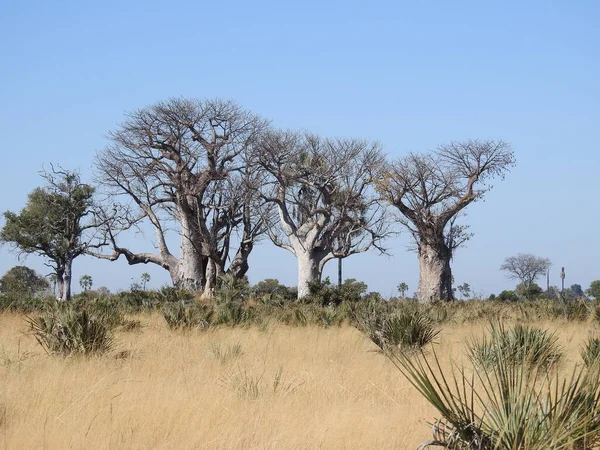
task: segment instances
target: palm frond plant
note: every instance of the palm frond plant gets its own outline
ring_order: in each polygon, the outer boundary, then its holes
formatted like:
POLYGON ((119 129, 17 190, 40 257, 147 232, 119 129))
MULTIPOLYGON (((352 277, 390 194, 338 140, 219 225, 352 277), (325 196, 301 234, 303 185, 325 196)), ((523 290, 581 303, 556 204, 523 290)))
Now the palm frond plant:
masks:
POLYGON ((106 322, 106 317, 101 315, 95 315, 86 308, 78 309, 70 305, 65 306, 56 304, 40 314, 26 318, 32 334, 48 354, 59 354, 65 356, 73 354, 81 354, 85 355, 105 353, 112 349, 114 342, 110 331, 112 325, 106 322))
POLYGON ((489 334, 481 338, 472 338, 467 344, 467 355, 474 364, 484 369, 489 369, 502 358, 507 364, 537 366, 548 370, 558 365, 563 360, 563 351, 558 342, 558 335, 537 327, 518 324, 512 327, 506 327, 502 321, 491 321, 489 328, 489 334))
POLYGON ((163 317, 169 328, 174 330, 177 329, 191 329, 193 328, 204 329, 208 328, 211 324, 213 313, 212 309, 204 305, 188 304, 183 301, 178 301, 180 302, 168 303, 163 308, 163 317))
POLYGON ((400 348, 407 352, 419 351, 429 344, 435 341, 440 331, 426 314, 420 310, 417 309, 413 311, 405 311, 394 313, 388 316, 383 316, 372 313, 364 316, 358 320, 358 328, 362 330, 381 350, 386 351, 389 349, 400 348))
MULTIPOLYGON (((433 440, 423 445, 441 445, 451 449, 488 450, 509 450, 586 449, 591 448, 599 442, 600 432, 600 364, 596 363, 588 367, 581 365, 574 368, 570 376, 564 378, 556 371, 550 373, 543 365, 517 364, 507 358, 497 358, 483 371, 475 362, 469 367, 453 365, 450 371, 444 370, 434 350, 430 359, 422 352, 416 356, 400 351, 391 351, 386 354, 400 371, 418 391, 440 413, 440 419, 448 424, 445 433, 439 433, 439 427, 434 426, 434 431, 438 431, 433 440)), ((491 350, 500 356, 505 350, 500 340, 490 341, 491 350)))
POLYGON ((583 346, 581 350, 581 357, 585 365, 589 367, 590 366, 600 363, 600 338, 598 337, 590 336, 586 341, 583 346))

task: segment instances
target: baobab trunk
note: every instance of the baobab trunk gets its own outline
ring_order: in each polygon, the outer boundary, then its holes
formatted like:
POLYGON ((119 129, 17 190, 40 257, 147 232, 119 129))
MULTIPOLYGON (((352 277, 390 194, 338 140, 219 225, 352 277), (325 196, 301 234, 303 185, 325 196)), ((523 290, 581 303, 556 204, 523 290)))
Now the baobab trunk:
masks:
POLYGON ((212 298, 219 279, 224 273, 223 269, 220 264, 209 258, 206 263, 206 282, 203 294, 203 297, 208 298, 212 298))
POLYGON ((308 252, 302 253, 297 252, 298 270, 298 299, 301 299, 310 293, 309 288, 310 283, 321 281, 321 269, 320 260, 313 254, 308 252))
POLYGON ((186 226, 187 221, 183 218, 180 223, 182 223, 180 249, 180 255, 177 262, 168 268, 174 285, 176 288, 199 292, 203 290, 205 285, 204 266, 201 253, 194 243, 194 238, 190 232, 190 228, 186 226))
POLYGON ((418 301, 424 303, 429 303, 437 301, 449 301, 453 299, 452 288, 452 277, 450 265, 451 252, 444 243, 434 246, 422 242, 419 247, 420 276, 418 290, 418 301))
POLYGON ((249 268, 248 259, 251 252, 253 248, 253 242, 248 242, 246 243, 242 243, 239 248, 229 267, 228 272, 233 275, 237 279, 242 279, 246 274, 249 268))

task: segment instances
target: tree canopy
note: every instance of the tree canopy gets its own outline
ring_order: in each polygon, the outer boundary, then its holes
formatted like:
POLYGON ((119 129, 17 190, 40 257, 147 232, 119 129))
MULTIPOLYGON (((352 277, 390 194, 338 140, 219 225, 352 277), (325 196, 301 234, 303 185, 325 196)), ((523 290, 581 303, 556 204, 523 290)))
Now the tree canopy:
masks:
POLYGON ((24 266, 15 266, 5 273, 0 280, 0 293, 10 295, 31 297, 39 294, 48 291, 50 287, 48 280, 44 277, 38 274, 31 268, 24 266))
POLYGON ((420 275, 418 295, 420 301, 427 302, 453 299, 450 262, 456 249, 471 237, 466 227, 455 223, 456 218, 470 204, 482 198, 490 188, 489 180, 496 177, 502 178, 515 163, 514 155, 509 144, 503 141, 489 141, 470 140, 443 145, 428 154, 409 154, 398 159, 389 166, 378 186, 381 196, 401 212, 399 222, 410 231, 415 241, 420 262, 420 275))
POLYGON ((518 255, 509 257, 506 258, 500 269, 506 272, 509 279, 517 279, 523 284, 522 289, 526 292, 530 291, 536 279, 547 271, 551 267, 552 263, 548 258, 538 257, 532 254, 519 253, 518 255))
POLYGON ((62 300, 69 300, 71 296, 71 273, 73 260, 92 248, 97 248, 103 245, 103 241, 96 233, 98 224, 94 213, 93 202, 94 188, 90 185, 83 183, 78 173, 53 168, 51 172, 42 172, 42 176, 46 181, 46 185, 35 189, 29 194, 27 204, 18 214, 8 211, 4 213, 5 224, 0 233, 0 242, 9 244, 21 254, 37 254, 45 257, 56 275, 59 287, 58 298, 62 300))

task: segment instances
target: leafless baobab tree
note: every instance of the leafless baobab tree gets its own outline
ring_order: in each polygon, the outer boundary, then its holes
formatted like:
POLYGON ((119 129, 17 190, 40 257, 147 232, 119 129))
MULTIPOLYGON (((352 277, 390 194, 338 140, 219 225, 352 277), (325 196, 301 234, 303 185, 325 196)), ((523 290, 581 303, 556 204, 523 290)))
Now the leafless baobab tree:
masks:
POLYGON ((381 241, 388 233, 385 210, 377 201, 374 185, 379 176, 384 159, 377 144, 355 139, 327 139, 309 133, 288 131, 269 133, 261 140, 256 152, 256 163, 265 172, 261 195, 276 211, 280 221, 268 221, 268 233, 274 244, 293 253, 298 260, 298 299, 307 296, 310 282, 320 281, 324 265, 333 258, 343 258, 375 247, 382 250, 381 241))
POLYGON ((393 162, 378 186, 383 197, 402 214, 400 221, 412 234, 415 240, 420 264, 420 277, 418 289, 419 302, 429 302, 453 299, 451 270, 450 263, 455 249, 471 236, 466 231, 466 227, 455 224, 455 219, 466 206, 479 199, 491 188, 488 181, 495 177, 503 177, 515 163, 514 155, 509 144, 502 141, 488 141, 470 140, 463 142, 455 142, 442 146, 428 154, 410 154, 393 162))
POLYGON ((187 289, 209 293, 215 278, 222 270, 229 251, 231 233, 241 225, 245 227, 242 252, 249 253, 252 247, 248 242, 256 237, 256 230, 247 220, 248 196, 238 191, 233 192, 235 179, 244 167, 244 155, 268 127, 267 121, 243 109, 231 101, 213 100, 191 100, 178 98, 159 103, 130 113, 118 129, 109 134, 111 144, 98 154, 96 164, 99 182, 110 190, 114 196, 124 196, 132 207, 124 209, 128 213, 121 220, 121 229, 136 225, 143 220, 149 221, 156 233, 157 252, 136 253, 117 242, 118 227, 111 235, 113 254, 96 255, 113 261, 123 254, 130 264, 151 263, 159 265, 168 270, 175 286, 187 289), (175 255, 167 245, 166 233, 173 225, 180 235, 179 256, 175 255))

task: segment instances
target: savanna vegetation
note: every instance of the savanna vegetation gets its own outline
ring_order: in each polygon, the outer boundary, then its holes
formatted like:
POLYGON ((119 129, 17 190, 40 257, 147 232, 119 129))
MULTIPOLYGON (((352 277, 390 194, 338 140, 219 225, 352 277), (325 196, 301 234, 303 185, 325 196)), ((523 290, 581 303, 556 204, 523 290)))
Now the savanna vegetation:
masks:
POLYGON ((28 448, 113 447, 242 448, 415 448, 423 444, 469 449, 593 448, 600 435, 600 344, 600 303, 587 299, 473 300, 424 304, 414 300, 384 299, 356 280, 346 280, 340 288, 328 282, 310 285, 310 293, 299 303, 294 290, 269 279, 253 286, 227 275, 210 299, 168 286, 156 291, 135 284, 134 289, 114 294, 87 289, 67 303, 38 295, 8 293, 0 295, 0 371, 2 375, 0 440, 9 448, 24 446, 28 448))
POLYGON ((45 258, 50 280, 21 265, 10 270, 0 280, 0 437, 6 448, 125 448, 425 448, 435 446, 457 449, 592 449, 600 443, 600 281, 594 281, 585 293, 580 285, 550 287, 548 273, 551 260, 526 253, 507 257, 500 268, 517 286, 485 299, 476 297, 467 281, 455 285, 451 264, 457 249, 473 236, 461 219, 466 208, 484 197, 494 179, 503 179, 516 162, 510 145, 502 140, 454 142, 388 162, 379 143, 353 138, 334 138, 273 127, 270 122, 230 101, 178 98, 133 111, 109 136, 109 144, 97 153, 95 185, 84 183, 78 173, 57 167, 42 174, 46 185, 32 191, 20 213, 6 211, 0 241, 21 255, 36 254, 45 258), (408 297, 409 285, 400 281, 397 298, 384 299, 357 279, 322 280, 324 264, 374 249, 385 255, 386 241, 402 229, 411 234, 420 265, 420 278, 415 297, 408 297), (80 277, 81 294, 71 295, 72 265, 82 254, 110 261, 125 258, 130 265, 153 264, 169 272, 173 286, 147 290, 148 272, 128 290, 112 293, 87 274, 80 277), (289 288, 270 278, 250 287, 247 279, 253 247, 263 238, 297 258, 298 285, 289 288), (148 226, 156 236, 143 253, 127 247, 127 232, 148 226), (179 252, 172 250, 167 235, 175 230, 179 238, 179 252), (535 282, 545 274, 547 283, 545 290, 535 282))

